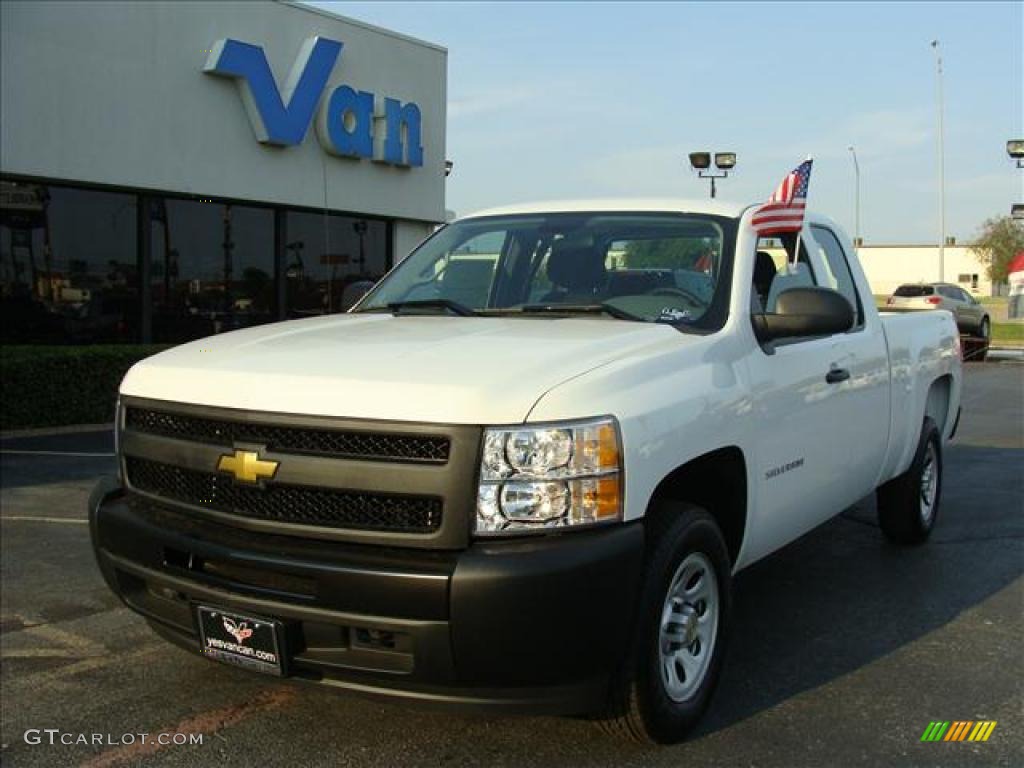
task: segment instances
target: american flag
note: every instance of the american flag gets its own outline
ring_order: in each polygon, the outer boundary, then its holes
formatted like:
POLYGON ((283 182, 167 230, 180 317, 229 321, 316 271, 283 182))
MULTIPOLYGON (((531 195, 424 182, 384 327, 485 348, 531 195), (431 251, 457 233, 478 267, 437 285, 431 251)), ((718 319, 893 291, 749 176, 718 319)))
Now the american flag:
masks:
POLYGON ((805 208, 813 160, 807 159, 785 177, 767 201, 756 210, 752 218, 752 225, 759 236, 798 231, 802 228, 805 208))

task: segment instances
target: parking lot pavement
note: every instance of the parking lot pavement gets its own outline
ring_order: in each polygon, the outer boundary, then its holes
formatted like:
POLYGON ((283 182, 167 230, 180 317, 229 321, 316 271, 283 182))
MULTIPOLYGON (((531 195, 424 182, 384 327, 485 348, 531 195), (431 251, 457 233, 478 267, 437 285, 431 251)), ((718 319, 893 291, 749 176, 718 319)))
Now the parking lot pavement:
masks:
POLYGON ((946 453, 941 517, 931 541, 921 549, 897 550, 884 542, 875 524, 871 499, 738 576, 735 624, 727 667, 708 718, 688 743, 670 748, 642 748, 605 737, 582 719, 465 716, 412 709, 250 675, 164 644, 107 592, 91 559, 84 513, 86 498, 96 476, 114 467, 109 433, 95 433, 2 441, 2 754, 4 765, 268 765, 415 766, 510 765, 676 766, 685 764, 781 766, 866 765, 1024 765, 1024 645, 1020 640, 1024 626, 1024 365, 1006 363, 968 366, 959 437, 946 453), (27 744, 26 729, 58 729, 65 734, 152 734, 165 730, 204 735, 202 745, 183 746, 56 744, 27 744), (994 720, 999 723, 986 743, 921 743, 922 731, 933 720, 994 720))

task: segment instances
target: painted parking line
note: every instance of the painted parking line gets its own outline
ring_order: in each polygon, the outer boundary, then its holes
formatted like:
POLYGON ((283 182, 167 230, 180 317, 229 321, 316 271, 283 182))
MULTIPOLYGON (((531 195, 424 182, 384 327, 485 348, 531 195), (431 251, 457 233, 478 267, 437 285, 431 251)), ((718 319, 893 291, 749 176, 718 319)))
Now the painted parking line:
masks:
POLYGON ((137 763, 143 758, 175 744, 171 743, 160 743, 160 736, 172 737, 179 734, 209 736, 223 729, 237 724, 258 713, 288 705, 295 700, 296 694, 291 688, 270 688, 263 691, 246 702, 208 711, 181 721, 150 736, 146 742, 137 742, 113 748, 100 753, 81 764, 80 768, 109 768, 130 763, 137 763))
POLYGON ((107 656, 106 648, 102 643, 80 634, 64 629, 52 623, 33 624, 22 615, 4 616, 7 623, 20 622, 25 628, 15 635, 7 639, 4 647, 0 652, 0 660, 41 658, 77 660, 107 656), (16 643, 26 647, 10 647, 16 643))
POLYGON ((143 663, 146 657, 165 653, 165 646, 155 643, 152 645, 146 646, 138 650, 120 654, 107 654, 100 656, 93 656, 56 667, 12 678, 4 682, 5 688, 17 690, 26 689, 30 691, 37 692, 50 685, 64 683, 78 675, 105 669, 112 666, 122 667, 137 663, 143 663))
POLYGON ((5 516, 0 516, 0 522, 34 522, 64 524, 88 525, 88 519, 82 518, 67 518, 34 516, 5 516))
POLYGON ((57 451, 35 450, 0 449, 0 455, 31 455, 61 457, 102 457, 107 458, 117 456, 112 452, 75 452, 57 451))

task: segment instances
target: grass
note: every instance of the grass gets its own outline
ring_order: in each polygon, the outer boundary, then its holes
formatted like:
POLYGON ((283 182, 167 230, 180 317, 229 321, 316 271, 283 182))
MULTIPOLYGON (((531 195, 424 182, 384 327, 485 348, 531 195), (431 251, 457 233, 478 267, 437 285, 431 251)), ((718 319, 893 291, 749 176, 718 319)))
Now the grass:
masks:
POLYGON ((1024 324, 1018 323, 993 323, 991 329, 991 339, 994 344, 1008 343, 1016 345, 1024 344, 1024 324))
POLYGON ((980 296, 982 297, 977 297, 979 302, 983 305, 988 306, 1006 306, 1008 303, 1008 297, 1001 296, 997 297, 987 296, 980 296))

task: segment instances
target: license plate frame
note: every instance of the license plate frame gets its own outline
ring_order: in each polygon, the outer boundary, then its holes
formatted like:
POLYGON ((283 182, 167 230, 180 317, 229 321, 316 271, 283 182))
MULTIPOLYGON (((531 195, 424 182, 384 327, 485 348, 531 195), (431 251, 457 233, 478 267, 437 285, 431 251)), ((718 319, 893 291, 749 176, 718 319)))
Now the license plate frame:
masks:
POLYGON ((205 656, 219 662, 261 673, 281 677, 285 676, 284 656, 282 652, 282 623, 278 620, 257 616, 209 605, 195 605, 195 611, 200 643, 200 652, 205 656))

